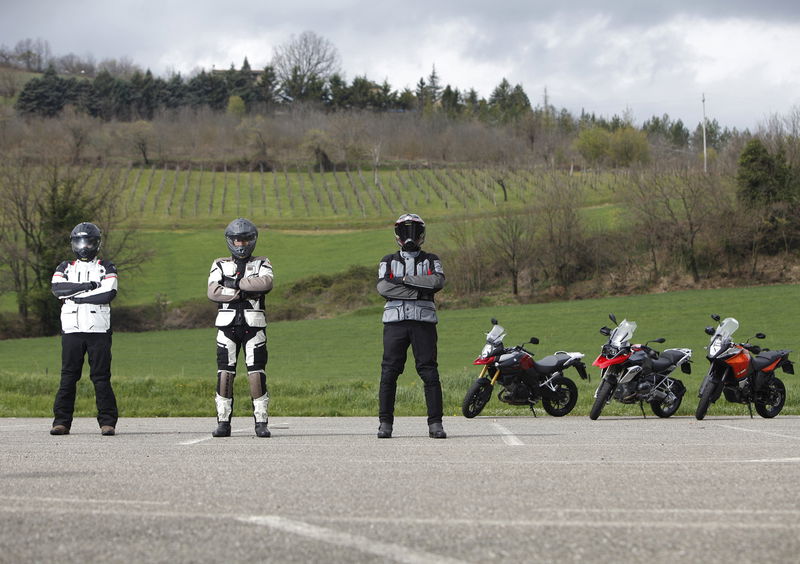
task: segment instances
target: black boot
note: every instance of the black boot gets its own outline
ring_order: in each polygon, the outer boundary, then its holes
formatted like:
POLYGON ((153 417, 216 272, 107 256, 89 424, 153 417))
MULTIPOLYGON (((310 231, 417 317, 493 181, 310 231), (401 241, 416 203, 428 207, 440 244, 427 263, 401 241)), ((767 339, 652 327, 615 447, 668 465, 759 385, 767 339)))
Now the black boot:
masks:
POLYGON ((429 437, 437 439, 445 439, 447 436, 444 430, 441 422, 437 422, 429 424, 429 437))
POLYGON ((271 432, 269 430, 267 426, 267 422, 255 422, 255 433, 257 437, 267 438, 271 436, 271 432))
POLYGON ((378 438, 392 438, 393 424, 386 422, 380 422, 379 429, 377 435, 378 438))
POLYGON ((212 437, 229 437, 231 434, 231 426, 230 422, 223 421, 219 421, 216 429, 212 433, 212 437))

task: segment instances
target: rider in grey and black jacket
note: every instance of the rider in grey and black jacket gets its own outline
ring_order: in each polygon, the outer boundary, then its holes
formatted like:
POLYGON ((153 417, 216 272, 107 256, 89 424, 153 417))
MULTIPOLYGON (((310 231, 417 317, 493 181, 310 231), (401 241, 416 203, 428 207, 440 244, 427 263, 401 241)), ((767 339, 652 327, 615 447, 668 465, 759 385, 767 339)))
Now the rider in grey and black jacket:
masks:
POLYGON ((377 292, 386 299, 383 314, 384 332, 383 337, 384 347, 379 396, 379 438, 390 438, 392 434, 397 379, 403 371, 409 345, 414 355, 417 372, 423 381, 428 414, 429 436, 433 438, 446 438, 442 423, 442 391, 438 373, 436 325, 438 321, 433 295, 444 287, 445 277, 439 256, 421 250, 425 235, 425 224, 417 214, 404 214, 395 222, 395 236, 401 251, 383 257, 379 265, 377 292))

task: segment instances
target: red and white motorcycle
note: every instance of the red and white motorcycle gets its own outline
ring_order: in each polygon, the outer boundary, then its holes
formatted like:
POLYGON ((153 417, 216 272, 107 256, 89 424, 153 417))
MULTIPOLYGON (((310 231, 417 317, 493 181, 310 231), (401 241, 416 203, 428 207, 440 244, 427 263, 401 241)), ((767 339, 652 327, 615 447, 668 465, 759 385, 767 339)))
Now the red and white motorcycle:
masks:
MULTIPOLYGON (((670 375, 678 365, 685 374, 691 373, 691 349, 682 348, 668 349, 660 352, 648 346, 650 342, 659 343, 665 342, 664 338, 655 339, 644 344, 630 344, 637 326, 635 322, 624 320, 612 330, 604 325, 599 332, 609 338, 592 365, 601 368, 601 380, 595 393, 595 400, 590 411, 590 418, 594 420, 598 418, 606 404, 613 399, 625 404, 639 403, 644 416, 643 403, 647 402, 658 417, 666 418, 674 414, 679 408, 686 389, 683 383, 670 375)), ((608 317, 616 324, 616 318, 613 313, 608 317)))

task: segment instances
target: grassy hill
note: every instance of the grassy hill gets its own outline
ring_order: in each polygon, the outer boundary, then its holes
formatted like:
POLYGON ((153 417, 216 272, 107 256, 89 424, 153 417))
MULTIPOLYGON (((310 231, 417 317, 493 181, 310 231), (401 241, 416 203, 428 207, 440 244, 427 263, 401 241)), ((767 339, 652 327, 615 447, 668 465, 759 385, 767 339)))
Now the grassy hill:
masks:
MULTIPOLYGON (((425 169, 407 168, 319 173, 308 170, 253 172, 233 170, 213 171, 189 167, 130 167, 121 169, 123 226, 135 226, 145 247, 155 253, 140 273, 121 271, 121 291, 116 305, 135 306, 162 301, 173 304, 204 299, 207 274, 212 260, 227 253, 222 231, 234 217, 246 216, 259 226, 261 235, 257 251, 268 256, 275 267, 277 289, 272 299, 281 302, 281 289, 300 279, 322 273, 343 272, 353 265, 374 267, 382 256, 396 248, 390 225, 404 210, 420 212, 428 224, 427 247, 438 252, 447 238, 451 221, 467 218, 492 220, 500 209, 519 210, 535 201, 537 183, 559 180, 577 183, 583 195, 582 219, 587 226, 613 224, 616 219, 615 186, 624 179, 607 174, 561 174, 536 176, 524 171, 497 171, 490 169, 425 169), (497 178, 503 179, 505 194, 497 178)), ((0 294, 0 312, 16 311, 16 296, 12 293, 0 294)), ((109 170, 98 170, 93 181, 99 182, 113 173, 109 170)), ((72 256, 65 245, 64 257, 72 256)))

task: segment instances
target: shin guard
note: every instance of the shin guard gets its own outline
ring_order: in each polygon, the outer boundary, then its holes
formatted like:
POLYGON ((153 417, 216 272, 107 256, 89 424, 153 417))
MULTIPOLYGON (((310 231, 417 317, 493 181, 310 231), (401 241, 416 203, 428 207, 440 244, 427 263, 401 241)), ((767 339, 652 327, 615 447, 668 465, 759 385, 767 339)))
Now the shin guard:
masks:
POLYGON ((215 399, 217 414, 217 418, 218 422, 230 422, 232 413, 233 398, 227 398, 216 394, 215 399))

